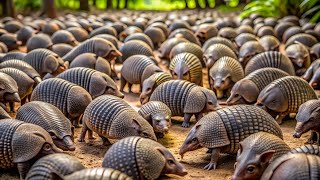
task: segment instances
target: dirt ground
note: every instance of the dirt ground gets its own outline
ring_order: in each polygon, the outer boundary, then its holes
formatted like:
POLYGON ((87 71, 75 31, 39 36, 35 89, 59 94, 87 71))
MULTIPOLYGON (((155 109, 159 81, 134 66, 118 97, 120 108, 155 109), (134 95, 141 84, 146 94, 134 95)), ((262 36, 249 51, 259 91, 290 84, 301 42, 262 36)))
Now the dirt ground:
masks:
MULTIPOLYGON (((196 151, 186 153, 183 160, 180 157, 178 153, 181 146, 191 128, 181 128, 182 118, 180 117, 173 117, 173 125, 168 134, 165 135, 163 139, 159 139, 159 142, 169 149, 179 162, 180 161, 188 171, 188 175, 181 177, 173 175, 162 176, 161 179, 211 179, 220 180, 230 179, 234 170, 235 156, 231 155, 222 155, 220 159, 216 170, 207 171, 202 169, 210 160, 210 155, 206 153, 207 149, 204 148, 196 151)), ((93 142, 86 139, 86 143, 81 143, 77 142, 82 128, 75 129, 75 138, 76 150, 73 152, 64 152, 76 157, 88 168, 101 167, 104 155, 109 147, 103 146, 100 138, 96 138, 93 142)), ((302 146, 309 136, 309 133, 305 134, 299 139, 292 138, 292 134, 295 126, 295 120, 286 120, 281 126, 284 136, 285 142, 292 148, 302 146)), ((139 100, 139 86, 134 84, 132 94, 125 93, 125 99, 134 109, 138 110, 141 106, 139 100)), ((18 179, 18 173, 13 171, 9 172, 0 172, 0 180, 7 180, 18 179)), ((206 71, 204 69, 204 86, 208 87, 206 71)), ((121 67, 117 65, 118 73, 121 67)), ((120 85, 118 80, 118 85, 120 85)), ((163 64, 161 64, 162 68, 163 64)))

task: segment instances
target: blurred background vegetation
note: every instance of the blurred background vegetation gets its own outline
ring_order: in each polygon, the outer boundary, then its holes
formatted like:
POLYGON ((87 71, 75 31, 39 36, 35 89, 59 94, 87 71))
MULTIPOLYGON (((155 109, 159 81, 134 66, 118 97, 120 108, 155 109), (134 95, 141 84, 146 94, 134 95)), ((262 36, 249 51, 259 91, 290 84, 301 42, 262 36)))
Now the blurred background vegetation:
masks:
POLYGON ((216 8, 222 11, 238 11, 242 13, 240 15, 243 19, 251 14, 256 13, 266 17, 282 17, 286 15, 295 15, 304 18, 308 18, 313 22, 319 22, 320 18, 320 0, 0 0, 1 9, 2 15, 10 15, 16 14, 16 11, 25 14, 31 14, 38 10, 45 9, 50 11, 52 8, 64 11, 68 11, 70 10, 75 11, 79 10, 86 11, 94 10, 117 9, 146 10, 159 10, 163 11, 187 9, 191 9, 216 8), (7 12, 11 10, 13 7, 13 13, 7 12))

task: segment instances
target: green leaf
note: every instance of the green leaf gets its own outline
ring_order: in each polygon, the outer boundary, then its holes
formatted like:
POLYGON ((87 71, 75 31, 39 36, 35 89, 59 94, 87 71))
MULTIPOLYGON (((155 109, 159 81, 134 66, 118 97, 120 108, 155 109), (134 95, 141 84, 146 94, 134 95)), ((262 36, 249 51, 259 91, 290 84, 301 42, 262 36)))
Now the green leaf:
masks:
POLYGON ((320 11, 319 11, 311 18, 310 22, 315 23, 320 21, 320 11))
POLYGON ((308 16, 313 14, 314 13, 318 13, 316 12, 320 10, 320 5, 319 5, 317 6, 316 6, 305 12, 301 17, 304 18, 308 16))
POLYGON ((299 6, 302 11, 303 9, 303 11, 311 8, 315 5, 317 5, 315 4, 319 1, 317 0, 304 0, 299 6))

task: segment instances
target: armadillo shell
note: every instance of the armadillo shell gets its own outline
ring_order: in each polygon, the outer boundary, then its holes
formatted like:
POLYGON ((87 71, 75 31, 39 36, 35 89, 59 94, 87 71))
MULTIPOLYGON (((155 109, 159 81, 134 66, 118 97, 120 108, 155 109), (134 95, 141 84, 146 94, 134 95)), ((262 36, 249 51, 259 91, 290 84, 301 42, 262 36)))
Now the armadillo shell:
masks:
POLYGON ((169 107, 165 104, 159 101, 150 101, 142 106, 138 112, 143 118, 149 121, 150 124, 151 120, 151 116, 154 114, 160 113, 164 114, 168 117, 171 117, 171 111, 169 107))
POLYGON ((166 40, 166 36, 162 30, 163 29, 161 29, 157 27, 147 27, 149 28, 145 29, 144 33, 151 38, 152 41, 154 45, 156 45, 162 43, 166 40))
POLYGON ((265 50, 265 51, 276 50, 278 50, 276 49, 280 46, 280 42, 276 37, 268 35, 267 36, 263 36, 263 37, 259 39, 259 42, 261 45, 265 50))
POLYGON ((40 77, 39 73, 35 70, 32 66, 25 62, 20 60, 13 59, 11 60, 10 60, 0 63, 0 68, 5 68, 9 67, 18 69, 24 72, 30 77, 33 79, 37 77, 40 77))
POLYGON ((262 37, 268 35, 275 36, 275 33, 273 27, 269 26, 264 26, 262 27, 258 30, 257 35, 258 37, 262 37))
POLYGON ((3 119, 11 119, 11 117, 7 112, 7 111, 0 106, 0 120, 3 119))
POLYGON ((304 103, 299 107, 299 111, 296 116, 297 123, 298 122, 305 122, 309 121, 309 119, 317 108, 320 107, 320 100, 316 99, 312 99, 314 100, 310 100, 304 103))
POLYGON ((167 81, 172 80, 172 79, 171 75, 168 74, 163 72, 160 72, 156 73, 152 75, 148 78, 146 79, 149 79, 155 82, 155 87, 156 87, 163 83, 167 81))
POLYGON ((237 59, 237 57, 233 50, 227 46, 223 44, 217 43, 219 44, 214 44, 209 47, 204 53, 204 56, 210 57, 208 56, 213 55, 213 58, 218 58, 212 60, 216 61, 221 58, 225 56, 230 57, 234 59, 237 59))
POLYGON ((252 55, 264 52, 264 48, 262 47, 258 41, 249 41, 245 43, 240 47, 239 54, 239 58, 244 57, 246 57, 248 55, 252 55))
POLYGON ((252 134, 259 132, 265 132, 270 133, 277 136, 283 140, 283 137, 281 129, 272 116, 265 111, 256 106, 244 105, 236 105, 217 110, 219 111, 212 112, 202 118, 195 126, 201 123, 203 130, 199 131, 197 136, 202 146, 209 148, 213 148, 220 147, 228 145, 228 149, 227 147, 224 152, 233 154, 237 153, 239 147, 239 143, 252 134), (212 136, 214 133, 214 137, 212 136))
POLYGON ((27 54, 28 53, 18 52, 8 52, 1 60, 1 62, 3 62, 14 59, 19 60, 23 60, 23 59, 27 54))
POLYGON ((117 37, 118 34, 117 33, 116 29, 110 26, 103 26, 101 27, 100 27, 96 29, 91 32, 89 38, 90 36, 90 38, 100 34, 109 34, 115 37, 117 37))
POLYGON ((131 180, 133 179, 124 173, 120 172, 120 171, 109 168, 93 168, 91 169, 84 169, 73 173, 69 175, 64 177, 65 180, 101 180, 105 179, 108 180, 131 180))
POLYGON ((140 84, 141 82, 143 73, 146 68, 150 65, 154 65, 154 63, 149 57, 142 55, 132 55, 134 56, 130 56, 123 64, 123 66, 121 70, 121 74, 124 79, 131 84, 140 84))
POLYGON ((52 173, 57 173, 60 175, 64 176, 81 170, 85 168, 77 158, 69 155, 60 153, 55 153, 57 154, 51 154, 44 157, 40 159, 34 164, 32 166, 28 172, 28 173, 25 179, 28 180, 50 180, 54 179, 54 177, 52 173))
MULTIPOLYGON (((8 52, 8 48, 7 45, 2 42, 0 42, 0 53, 7 53, 8 52)), ((3 55, 4 58, 5 54, 3 55)), ((1 58, 1 59, 3 59, 1 58)), ((3 61, 1 60, 1 61, 3 61)))
POLYGON ((126 38, 124 42, 125 43, 132 40, 140 40, 148 44, 153 51, 154 48, 153 43, 149 36, 145 35, 147 34, 141 33, 135 33, 131 35, 126 38))
MULTIPOLYGON (((168 37, 170 29, 169 31, 169 29, 166 24, 164 24, 164 23, 160 21, 162 20, 155 22, 149 25, 151 27, 157 27, 161 29, 165 34, 166 37, 168 37)), ((153 20, 149 21, 149 24, 151 21, 153 20)))
POLYGON ((175 37, 176 37, 177 34, 181 34, 184 38, 191 42, 196 44, 200 46, 201 44, 197 38, 191 30, 183 28, 178 28, 180 29, 177 29, 170 33, 169 37, 168 37, 169 39, 175 37))
POLYGON ((60 31, 56 31, 51 37, 51 41, 52 39, 53 44, 65 43, 67 44, 74 45, 76 41, 75 36, 74 38, 73 34, 66 30, 58 30, 60 31))
POLYGON ((155 179, 159 177, 163 168, 165 164, 165 160, 160 152, 155 148, 159 147, 163 147, 162 145, 154 141, 147 139, 139 137, 133 137, 135 136, 123 139, 111 146, 105 155, 102 166, 106 168, 112 168, 120 171, 126 174, 134 179, 141 179, 141 177, 148 179, 155 179))
POLYGON ((181 53, 173 57, 170 63, 169 69, 172 71, 177 67, 175 66, 180 66, 180 68, 182 68, 181 63, 186 64, 189 68, 190 78, 190 82, 197 83, 195 82, 199 82, 199 79, 202 79, 202 66, 200 60, 194 54, 188 53, 181 53))
POLYGON ((175 37, 173 38, 168 39, 162 43, 159 49, 159 50, 161 57, 162 58, 166 59, 170 59, 170 53, 173 47, 180 43, 184 42, 188 42, 188 40, 184 38, 175 37))
POLYGON ((239 34, 235 39, 235 43, 236 43, 238 47, 240 47, 244 44, 249 41, 257 41, 257 37, 253 34, 249 33, 242 33, 244 34, 239 34))
POLYGON ((187 98, 192 88, 197 86, 195 84, 187 81, 179 80, 172 80, 165 82, 160 85, 155 89, 150 98, 150 101, 160 101, 167 105, 170 109, 172 113, 173 116, 183 116, 184 114, 184 109, 186 105, 187 101, 187 98))
POLYGON ((170 53, 170 58, 171 60, 177 55, 181 53, 190 53, 194 55, 200 60, 202 67, 205 67, 205 61, 203 59, 203 51, 200 46, 197 45, 193 43, 189 42, 182 42, 173 47, 170 53))
POLYGON ((98 34, 100 35, 96 35, 95 37, 100 38, 102 38, 109 41, 118 49, 119 40, 115 37, 109 34, 98 34))
POLYGON ((221 37, 213 37, 209 39, 204 43, 204 44, 202 48, 205 52, 211 45, 216 44, 222 44, 228 47, 235 53, 237 53, 237 50, 234 44, 228 39, 221 37))
POLYGON ((237 35, 237 33, 235 29, 230 27, 224 27, 220 29, 218 33, 218 36, 226 38, 230 40, 233 40, 237 35))
POLYGON ((82 42, 88 39, 89 37, 89 36, 88 32, 84 29, 80 27, 71 27, 67 29, 68 31, 72 33, 78 42, 82 42))
POLYGON ((15 80, 10 76, 4 73, 0 72, 0 81, 2 85, 3 85, 7 92, 9 92, 13 93, 18 92, 18 86, 15 80))
POLYGON ((144 55, 148 57, 153 56, 153 52, 149 45, 144 42, 145 41, 137 40, 132 40, 127 42, 120 48, 120 52, 121 52, 123 56, 121 57, 123 62, 125 62, 130 56, 137 55, 144 55))
POLYGON ((215 77, 225 77, 229 74, 232 81, 235 82, 239 81, 240 79, 244 78, 244 72, 242 67, 240 63, 236 60, 230 57, 225 56, 225 57, 220 58, 210 69, 209 73, 212 78, 215 77))
POLYGON ((310 48, 318 42, 316 38, 314 36, 304 33, 301 33, 294 35, 289 38, 286 43, 286 47, 288 47, 290 45, 295 43, 296 41, 301 43, 306 46, 310 48))
POLYGON ((248 33, 253 34, 254 33, 253 30, 252 26, 243 24, 241 25, 237 28, 237 33, 239 34, 248 33))
POLYGON ((274 176, 281 179, 285 180, 300 179, 310 179, 315 180, 320 178, 320 157, 313 155, 300 153, 298 154, 290 154, 282 156, 277 159, 267 167, 267 168, 264 172, 261 178, 262 180, 266 180, 277 179, 274 176), (277 168, 282 169, 282 171, 278 171, 277 168), (284 167, 288 171, 283 171, 284 167))
POLYGON ((288 39, 293 36, 300 33, 303 33, 303 31, 301 27, 297 26, 294 26, 289 28, 283 33, 282 38, 283 43, 287 42, 288 39))
POLYGON ((46 34, 40 33, 38 34, 37 34, 33 36, 28 40, 26 45, 27 49, 27 52, 29 52, 33 50, 41 48, 45 48, 46 50, 46 48, 50 49, 53 44, 50 37, 46 34))
POLYGON ((256 70, 259 69, 266 67, 272 67, 280 69, 286 72, 291 75, 295 75, 295 72, 294 67, 290 59, 284 55, 279 52, 273 51, 267 51, 269 52, 264 52, 257 55, 252 58, 248 63, 245 68, 245 75, 247 75, 256 70))
POLYGON ((295 26, 294 25, 293 23, 289 22, 281 22, 283 23, 278 23, 275 27, 274 29, 275 33, 275 34, 279 40, 280 41, 282 41, 282 37, 284 32, 291 27, 295 26))
POLYGON ((292 149, 289 153, 293 154, 295 153, 299 153, 310 154, 320 156, 320 146, 316 145, 307 144, 309 145, 305 145, 297 148, 292 149))
POLYGON ((68 53, 73 49, 73 46, 69 45, 70 44, 61 43, 59 44, 54 44, 52 47, 52 51, 57 54, 61 57, 62 57, 68 53))
POLYGON ((66 136, 72 136, 71 127, 72 126, 69 119, 67 119, 63 113, 56 107, 48 103, 39 101, 32 101, 20 107, 16 115, 16 119, 18 119, 25 122, 38 125, 47 131, 54 134, 57 138, 62 139, 66 136))
POLYGON ((178 29, 183 29, 181 28, 188 29, 190 30, 191 28, 190 26, 186 21, 182 20, 176 20, 170 24, 169 28, 170 32, 172 32, 178 29))

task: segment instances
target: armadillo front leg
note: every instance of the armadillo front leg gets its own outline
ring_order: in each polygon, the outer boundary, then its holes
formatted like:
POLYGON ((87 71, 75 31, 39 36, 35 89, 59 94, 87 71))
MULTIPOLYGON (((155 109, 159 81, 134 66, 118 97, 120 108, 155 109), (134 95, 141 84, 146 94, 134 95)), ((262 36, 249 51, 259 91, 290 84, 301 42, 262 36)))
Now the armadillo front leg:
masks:
POLYGON ((282 120, 289 114, 286 112, 285 113, 281 113, 277 116, 276 120, 279 125, 282 124, 282 120))
POLYGON ((104 146, 108 146, 112 144, 108 139, 102 136, 100 136, 102 140, 104 146))
POLYGON ((182 127, 186 128, 190 127, 190 120, 193 114, 187 113, 185 113, 184 116, 184 120, 182 124, 182 127))
POLYGON ((30 163, 28 162, 23 162, 21 163, 17 163, 17 168, 19 172, 20 176, 20 180, 24 180, 26 176, 26 175, 28 172, 30 168, 30 163))
POLYGON ((195 115, 196 121, 198 121, 203 117, 203 113, 201 112, 196 114, 195 115))
POLYGON ((85 137, 88 130, 88 138, 90 139, 94 139, 92 130, 90 130, 87 126, 85 122, 83 122, 83 125, 80 136, 78 140, 78 142, 85 142, 85 137))
POLYGON ((209 164, 204 167, 204 169, 209 170, 213 169, 214 171, 216 168, 217 164, 220 154, 220 149, 218 148, 214 148, 213 150, 212 148, 211 156, 211 160, 209 164))
POLYGON ((314 144, 319 145, 320 141, 319 143, 320 139, 320 136, 319 138, 320 134, 319 133, 315 131, 311 131, 311 133, 310 137, 307 142, 307 144, 314 144))

